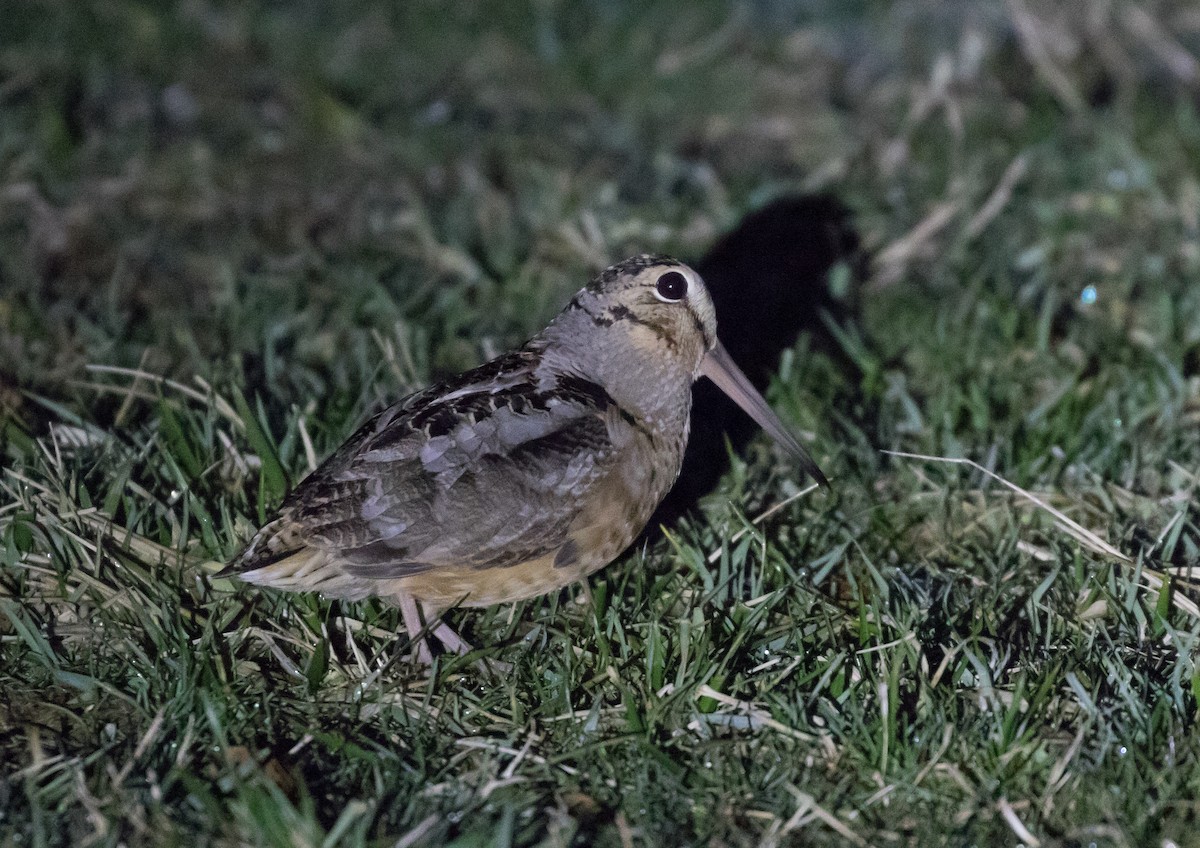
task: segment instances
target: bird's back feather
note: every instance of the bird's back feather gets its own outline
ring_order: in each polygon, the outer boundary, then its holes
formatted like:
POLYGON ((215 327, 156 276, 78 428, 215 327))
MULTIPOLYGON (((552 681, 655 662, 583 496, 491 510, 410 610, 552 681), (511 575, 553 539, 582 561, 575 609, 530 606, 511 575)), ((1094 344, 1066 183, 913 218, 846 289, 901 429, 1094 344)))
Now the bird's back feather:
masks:
POLYGON ((413 576, 434 569, 505 569, 561 551, 586 492, 615 465, 623 445, 637 435, 638 421, 617 405, 602 387, 572 374, 538 374, 536 355, 524 349, 410 397, 371 419, 287 497, 275 519, 266 524, 222 574, 236 573, 251 582, 292 589, 309 589, 346 597, 368 596, 371 584, 413 576))

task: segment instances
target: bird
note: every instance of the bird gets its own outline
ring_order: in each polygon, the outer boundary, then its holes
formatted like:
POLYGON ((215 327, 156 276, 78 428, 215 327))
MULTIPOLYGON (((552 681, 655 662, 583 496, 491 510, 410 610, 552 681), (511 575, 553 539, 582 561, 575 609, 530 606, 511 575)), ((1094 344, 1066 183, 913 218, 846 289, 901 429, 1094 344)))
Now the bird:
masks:
POLYGON ((431 636, 446 650, 464 655, 473 648, 441 618, 449 608, 491 606, 543 595, 584 579, 616 559, 638 535, 679 474, 688 436, 693 383, 703 375, 736 402, 822 486, 829 487, 825 475, 732 360, 718 338, 715 307, 699 273, 667 255, 641 254, 608 267, 576 294, 550 324, 518 349, 410 395, 374 415, 285 497, 277 512, 216 577, 237 577, 250 584, 353 600, 377 596, 397 605, 419 661, 432 663, 431 636))

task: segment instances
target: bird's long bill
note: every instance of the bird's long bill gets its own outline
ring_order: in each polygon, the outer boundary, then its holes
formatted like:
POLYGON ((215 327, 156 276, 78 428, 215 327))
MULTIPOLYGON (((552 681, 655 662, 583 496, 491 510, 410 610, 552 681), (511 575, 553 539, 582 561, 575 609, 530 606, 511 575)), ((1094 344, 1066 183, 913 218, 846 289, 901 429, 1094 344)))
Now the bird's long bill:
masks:
POLYGON ((734 362, 719 340, 716 345, 702 360, 700 373, 709 379, 748 414, 776 441, 796 457, 806 472, 821 485, 828 487, 828 481, 811 456, 789 431, 734 362))

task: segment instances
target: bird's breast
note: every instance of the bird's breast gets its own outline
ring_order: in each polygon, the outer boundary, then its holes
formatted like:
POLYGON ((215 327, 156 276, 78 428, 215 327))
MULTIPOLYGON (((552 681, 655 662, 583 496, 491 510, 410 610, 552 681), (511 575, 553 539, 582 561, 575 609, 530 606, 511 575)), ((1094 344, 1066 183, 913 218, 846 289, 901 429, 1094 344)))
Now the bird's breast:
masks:
POLYGON ((605 566, 620 554, 638 535, 679 474, 687 435, 687 418, 676 429, 663 430, 645 426, 631 428, 620 461, 581 498, 580 510, 569 534, 580 554, 571 567, 559 566, 572 574, 565 582, 581 578, 605 566))

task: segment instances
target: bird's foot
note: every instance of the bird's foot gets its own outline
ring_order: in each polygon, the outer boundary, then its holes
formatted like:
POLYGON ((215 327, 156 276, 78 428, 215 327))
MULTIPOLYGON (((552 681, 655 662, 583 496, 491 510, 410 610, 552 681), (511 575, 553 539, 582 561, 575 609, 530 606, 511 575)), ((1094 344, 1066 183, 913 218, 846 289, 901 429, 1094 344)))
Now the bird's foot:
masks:
MULTIPOLYGON (((397 593, 396 599, 400 607, 406 629, 414 647, 414 655, 418 662, 427 666, 432 665, 433 659, 430 640, 435 639, 448 651, 461 656, 473 651, 473 646, 460 636, 439 616, 428 611, 409 595, 397 593)), ((486 659, 479 662, 480 669, 501 674, 511 672, 512 665, 495 659, 486 659)))

